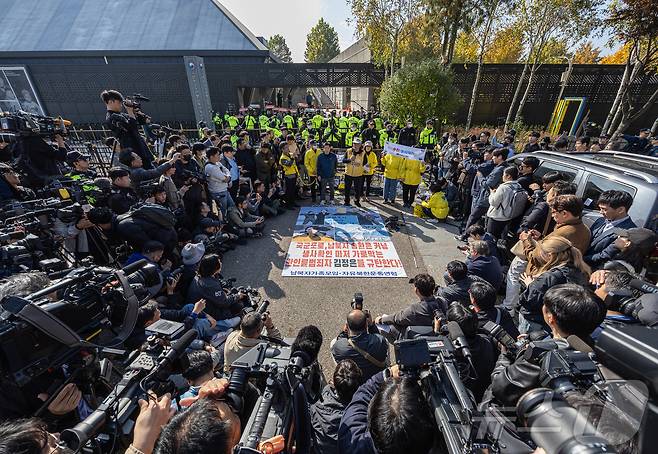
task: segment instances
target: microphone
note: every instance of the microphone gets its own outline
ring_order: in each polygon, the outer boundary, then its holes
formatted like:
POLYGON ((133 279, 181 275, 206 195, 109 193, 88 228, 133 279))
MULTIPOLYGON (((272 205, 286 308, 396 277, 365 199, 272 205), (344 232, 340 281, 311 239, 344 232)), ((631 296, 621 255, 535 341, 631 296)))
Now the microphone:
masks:
POLYGON ((178 357, 180 357, 197 337, 197 330, 191 329, 185 333, 176 341, 172 343, 170 349, 153 371, 151 375, 158 377, 164 377, 165 380, 169 375, 170 367, 178 357))
POLYGON ((454 321, 450 321, 447 323, 448 335, 450 339, 456 347, 468 361, 477 378, 477 372, 474 366, 471 353, 463 331, 457 322, 454 321))

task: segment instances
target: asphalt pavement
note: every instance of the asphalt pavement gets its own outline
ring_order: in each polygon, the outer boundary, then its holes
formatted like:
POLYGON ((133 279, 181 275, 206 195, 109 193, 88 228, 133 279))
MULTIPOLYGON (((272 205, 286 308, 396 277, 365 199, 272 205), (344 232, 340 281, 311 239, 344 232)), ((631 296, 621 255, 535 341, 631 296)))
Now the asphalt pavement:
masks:
POLYGON ((300 327, 311 324, 318 326, 323 334, 324 340, 320 358, 326 376, 330 379, 334 366, 329 351, 329 344, 343 326, 355 292, 362 292, 364 299, 364 308, 369 309, 374 316, 384 313, 394 313, 417 299, 408 279, 420 273, 428 272, 437 280, 437 284, 443 285, 442 276, 448 261, 464 257, 456 248, 457 243, 453 236, 457 231, 457 227, 444 223, 435 223, 414 217, 409 210, 402 211, 400 202, 395 206, 383 205, 381 197, 373 197, 370 203, 362 202, 363 208, 376 208, 383 217, 404 214, 406 225, 391 234, 394 245, 406 272, 408 278, 366 278, 282 277, 282 270, 298 211, 291 210, 277 217, 269 219, 262 238, 249 239, 247 243, 224 255, 222 274, 226 277, 233 277, 237 279, 236 285, 250 286, 259 290, 263 296, 271 301, 270 312, 275 324, 286 337, 294 337, 300 327))

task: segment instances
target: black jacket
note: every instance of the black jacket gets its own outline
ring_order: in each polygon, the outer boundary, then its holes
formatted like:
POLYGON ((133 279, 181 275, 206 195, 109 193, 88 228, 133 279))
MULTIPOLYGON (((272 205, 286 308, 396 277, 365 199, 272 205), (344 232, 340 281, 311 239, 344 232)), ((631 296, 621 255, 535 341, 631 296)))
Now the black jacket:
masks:
POLYGON ((368 408, 370 402, 381 386, 384 381, 384 377, 383 373, 378 373, 372 377, 356 391, 350 403, 345 410, 338 431, 338 454, 377 454, 370 434, 368 428, 368 408))
POLYGON ((140 125, 138 121, 124 113, 118 113, 107 110, 106 115, 105 124, 113 133, 120 143, 122 149, 129 148, 141 157, 144 169, 149 169, 153 168, 153 156, 140 132, 140 125))
MULTIPOLYGON (((527 348, 520 351, 513 364, 506 355, 501 354, 491 375, 493 396, 503 405, 508 406, 515 406, 522 395, 526 392, 539 386, 539 378, 541 370, 541 364, 544 354, 538 355, 530 355, 533 349, 527 348)), ((556 339, 546 341, 540 341, 531 344, 548 348, 556 346, 559 349, 571 349, 566 340, 556 339)))
POLYGON ((541 148, 538 142, 537 142, 533 144, 529 143, 524 146, 523 153, 532 153, 538 151, 540 151, 541 148))
POLYGON ((25 176, 23 183, 27 186, 34 188, 45 185, 53 177, 60 176, 61 172, 59 167, 60 163, 65 163, 68 150, 65 148, 60 148, 48 144, 39 136, 20 137, 13 146, 12 153, 17 157, 15 168, 21 171, 25 176))
POLYGON ((519 333, 518 329, 508 311, 499 307, 495 307, 485 311, 481 311, 477 313, 479 326, 480 330, 489 320, 501 326, 512 338, 517 339, 520 333, 519 333))
POLYGON ((415 302, 395 314, 382 316, 381 323, 386 324, 392 324, 396 326, 401 333, 406 326, 432 326, 434 318, 434 312, 436 309, 441 310, 445 303, 440 301, 434 297, 415 302))
POLYGON ((371 128, 365 128, 361 133, 361 137, 363 144, 367 141, 371 141, 373 145, 373 148, 379 148, 379 133, 375 128, 369 129, 371 128))
POLYGON ((256 179, 256 165, 255 152, 252 148, 247 148, 243 150, 238 149, 236 152, 235 159, 238 165, 242 167, 244 171, 244 176, 252 179, 256 179))
POLYGON ((476 275, 469 275, 464 279, 452 282, 445 287, 438 287, 435 293, 435 295, 439 301, 445 304, 442 308, 442 312, 446 313, 450 303, 456 301, 466 305, 470 304, 470 297, 468 292, 472 283, 476 281, 485 281, 476 275))
POLYGON ((540 232, 543 232, 547 218, 550 214, 548 204, 545 200, 545 193, 542 191, 538 191, 533 194, 535 201, 528 207, 522 219, 518 232, 527 231, 534 229, 540 232))
POLYGON ((314 433, 316 452, 320 454, 338 454, 338 432, 340 423, 345 409, 349 403, 341 401, 335 390, 327 384, 322 391, 320 399, 310 407, 311 420, 314 433))
POLYGON ((130 244, 130 246, 137 250, 141 250, 144 244, 149 241, 156 239, 165 246, 165 255, 169 256, 177 244, 177 236, 176 231, 172 228, 167 229, 162 226, 144 219, 129 216, 122 219, 118 219, 117 227, 119 236, 130 244))
POLYGON ((414 127, 408 128, 410 127, 401 128, 398 139, 399 144, 409 146, 414 146, 417 142, 417 132, 414 127))
POLYGON ((491 337, 481 334, 477 334, 474 336, 466 338, 467 343, 472 356, 472 361, 475 369, 476 375, 471 372, 463 381, 465 386, 473 392, 476 402, 481 401, 485 391, 489 386, 491 382, 491 374, 494 369, 498 352, 495 342, 491 337))
POLYGON ((543 299, 546 292, 552 287, 556 285, 568 283, 574 283, 582 285, 587 285, 587 280, 584 274, 577 269, 571 266, 559 266, 543 273, 536 277, 520 295, 520 312, 526 319, 543 324, 545 324, 542 313, 543 299))
POLYGON ((496 257, 489 255, 491 256, 478 256, 474 259, 468 258, 466 262, 469 274, 477 276, 488 282, 497 290, 501 287, 504 278, 502 269, 499 261, 496 257))
POLYGON ((111 194, 108 199, 108 207, 116 214, 120 215, 128 212, 130 208, 139 202, 139 198, 132 188, 121 188, 123 187, 112 186, 111 194))
POLYGON ((334 359, 337 363, 345 359, 350 359, 354 361, 362 371, 364 380, 368 379, 375 374, 383 369, 370 362, 360 353, 349 345, 348 341, 350 338, 356 346, 369 354, 377 360, 383 363, 387 360, 389 344, 386 339, 380 334, 375 334, 363 333, 349 338, 344 335, 339 336, 331 348, 331 353, 334 359))
POLYGON ((202 298, 206 300, 207 305, 205 311, 207 313, 217 320, 223 320, 231 318, 240 311, 243 307, 238 295, 227 295, 222 287, 219 279, 212 277, 202 277, 197 275, 192 282, 188 290, 187 301, 188 304, 194 304, 202 298))

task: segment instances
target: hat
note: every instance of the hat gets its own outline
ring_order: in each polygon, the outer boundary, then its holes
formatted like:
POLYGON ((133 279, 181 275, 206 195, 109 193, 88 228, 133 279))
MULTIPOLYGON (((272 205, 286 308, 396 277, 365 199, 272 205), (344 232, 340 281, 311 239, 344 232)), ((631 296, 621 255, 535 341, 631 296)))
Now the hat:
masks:
POLYGON ((614 232, 621 237, 628 239, 632 244, 638 247, 649 249, 655 245, 657 238, 656 234, 651 230, 644 228, 631 228, 629 229, 615 229, 614 232))
POLYGON ((361 144, 362 142, 361 138, 358 137, 354 137, 353 140, 353 144, 361 144))
POLYGON ((202 258, 205 253, 205 247, 203 243, 187 243, 183 248, 181 254, 182 260, 184 265, 193 265, 199 262, 202 258))
POLYGON ((643 128, 638 132, 643 133, 650 133, 651 131, 651 129, 649 128, 643 128))
POLYGON ((372 141, 368 140, 364 143, 364 147, 367 146, 373 147, 373 145, 372 141))
POLYGON ((71 162, 75 162, 80 160, 84 160, 88 161, 90 159, 90 155, 84 154, 77 151, 72 151, 68 153, 67 154, 67 161, 71 162))
POLYGON ((218 227, 222 224, 218 221, 213 220, 212 218, 206 217, 200 221, 200 225, 203 229, 211 227, 218 227))
POLYGON ((608 139, 610 138, 610 135, 606 133, 603 133, 599 134, 599 139, 603 138, 608 139))

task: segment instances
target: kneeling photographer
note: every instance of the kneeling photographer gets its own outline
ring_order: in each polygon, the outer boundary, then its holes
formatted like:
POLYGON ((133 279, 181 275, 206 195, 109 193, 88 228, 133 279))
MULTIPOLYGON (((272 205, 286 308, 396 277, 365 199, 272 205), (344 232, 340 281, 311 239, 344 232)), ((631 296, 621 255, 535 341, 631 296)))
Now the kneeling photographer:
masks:
POLYGON ((31 200, 35 198, 34 192, 29 188, 21 186, 21 181, 19 176, 11 166, 4 164, 0 164, 0 203, 4 203, 12 200, 21 201, 31 200))
POLYGON ((588 290, 578 284, 562 284, 550 288, 545 295, 542 309, 544 320, 551 330, 551 340, 531 342, 517 353, 515 360, 511 360, 506 352, 501 353, 492 376, 492 395, 498 402, 506 406, 515 406, 520 397, 526 392, 540 386, 539 381, 544 355, 553 350, 578 350, 583 343, 592 345, 591 335, 602 322, 605 316, 605 309, 602 303, 588 290))
POLYGON ((224 347, 224 365, 226 370, 229 370, 232 363, 243 355, 252 348, 260 343, 267 342, 271 340, 282 340, 283 338, 280 332, 274 325, 272 318, 268 312, 261 313, 257 311, 251 311, 243 316, 240 325, 240 330, 232 332, 226 340, 224 347), (264 329, 266 330, 266 338, 261 335, 264 329))
POLYGON ((352 304, 353 310, 349 312, 344 329, 338 335, 330 344, 331 354, 336 363, 348 359, 354 361, 359 367, 363 373, 363 379, 367 380, 374 375, 388 367, 388 358, 389 342, 377 331, 369 311, 363 311, 363 298, 357 293, 352 304))

